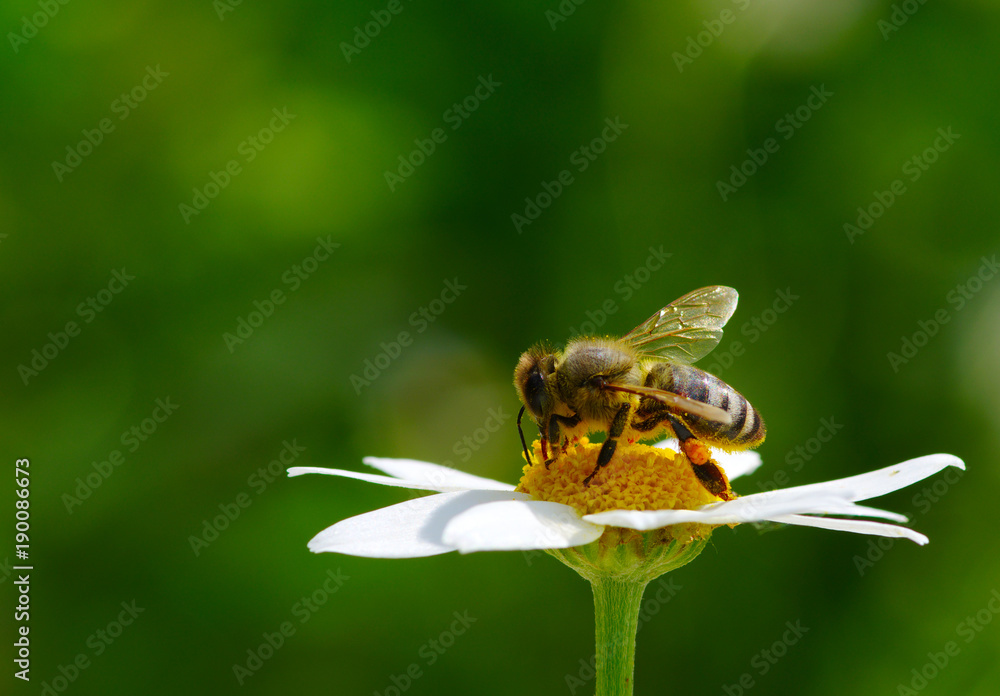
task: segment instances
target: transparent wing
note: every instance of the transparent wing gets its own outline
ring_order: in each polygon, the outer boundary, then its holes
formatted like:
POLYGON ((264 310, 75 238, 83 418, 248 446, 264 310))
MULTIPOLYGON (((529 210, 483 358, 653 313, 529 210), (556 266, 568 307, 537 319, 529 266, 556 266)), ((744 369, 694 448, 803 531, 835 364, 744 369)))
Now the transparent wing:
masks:
POLYGON ((653 388, 633 385, 617 385, 605 384, 603 388, 610 390, 635 394, 658 401, 682 411, 699 417, 725 425, 732 424, 732 416, 723 409, 676 394, 653 388))
POLYGON ((735 311, 739 296, 735 289, 723 286, 710 286, 690 292, 658 311, 621 339, 645 356, 687 363, 692 363, 708 354, 721 340, 723 327, 735 311))

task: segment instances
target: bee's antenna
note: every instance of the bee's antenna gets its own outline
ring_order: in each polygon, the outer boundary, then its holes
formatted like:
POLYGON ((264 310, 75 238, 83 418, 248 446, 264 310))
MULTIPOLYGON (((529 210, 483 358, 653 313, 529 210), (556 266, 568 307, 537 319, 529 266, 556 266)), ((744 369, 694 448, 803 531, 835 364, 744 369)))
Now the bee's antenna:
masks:
POLYGON ((527 463, 531 464, 533 463, 528 451, 521 424, 522 417, 526 407, 522 405, 517 418, 517 425, 525 456, 527 463))

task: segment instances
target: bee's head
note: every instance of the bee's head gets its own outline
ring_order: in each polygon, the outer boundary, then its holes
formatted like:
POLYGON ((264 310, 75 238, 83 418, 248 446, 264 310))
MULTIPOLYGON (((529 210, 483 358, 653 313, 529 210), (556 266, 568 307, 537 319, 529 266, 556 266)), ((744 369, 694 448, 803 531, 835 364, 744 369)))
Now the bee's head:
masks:
POLYGON ((554 385, 552 381, 556 366, 556 355, 550 348, 540 344, 523 353, 515 370, 514 383, 523 404, 536 422, 540 422, 551 413, 554 405, 551 392, 554 385))

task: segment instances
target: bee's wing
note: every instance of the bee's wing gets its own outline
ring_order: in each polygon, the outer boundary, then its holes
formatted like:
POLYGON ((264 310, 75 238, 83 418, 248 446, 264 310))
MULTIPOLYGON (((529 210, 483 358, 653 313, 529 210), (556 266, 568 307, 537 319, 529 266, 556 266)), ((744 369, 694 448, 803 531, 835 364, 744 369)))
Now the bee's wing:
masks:
POLYGON ((661 402, 684 412, 725 425, 732 424, 732 416, 723 409, 673 393, 653 388, 634 385, 617 385, 605 384, 604 389, 635 394, 661 402))
POLYGON ((645 356, 687 363, 692 363, 708 354, 721 340, 723 327, 735 311, 739 296, 735 289, 723 286, 709 286, 688 293, 657 312, 621 339, 645 356))

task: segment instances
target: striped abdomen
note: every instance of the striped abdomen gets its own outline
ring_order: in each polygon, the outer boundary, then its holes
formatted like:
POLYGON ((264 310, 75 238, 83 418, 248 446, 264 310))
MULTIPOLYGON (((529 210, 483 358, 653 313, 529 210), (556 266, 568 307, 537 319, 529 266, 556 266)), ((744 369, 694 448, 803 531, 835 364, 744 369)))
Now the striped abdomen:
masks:
MULTIPOLYGON (((694 435, 710 443, 716 443, 724 448, 743 449, 757 446, 764 440, 766 429, 761 416, 742 394, 717 377, 690 365, 674 363, 659 363, 652 366, 645 380, 645 386, 670 392, 720 408, 730 414, 732 422, 726 425, 686 413, 667 409, 681 416, 694 435)), ((633 422, 639 422, 658 411, 665 409, 664 405, 647 398, 642 398, 633 422)))

